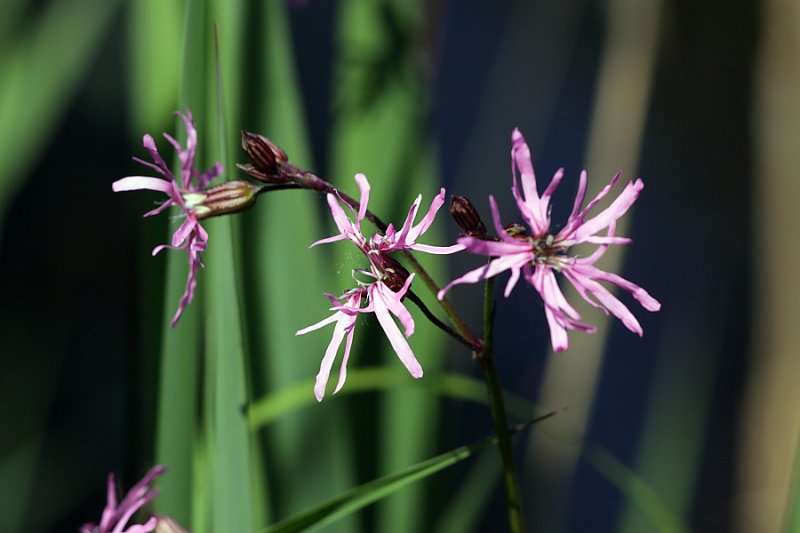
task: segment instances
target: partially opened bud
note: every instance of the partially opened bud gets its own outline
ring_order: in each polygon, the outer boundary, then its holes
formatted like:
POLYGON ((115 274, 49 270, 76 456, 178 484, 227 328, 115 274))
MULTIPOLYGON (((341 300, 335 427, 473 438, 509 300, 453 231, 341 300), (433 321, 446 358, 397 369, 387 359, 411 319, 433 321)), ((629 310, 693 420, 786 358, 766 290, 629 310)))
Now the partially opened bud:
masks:
POLYGON ((263 181, 273 181, 269 178, 275 178, 280 176, 281 166, 288 161, 288 157, 284 151, 264 136, 242 130, 242 146, 249 159, 252 161, 252 165, 240 165, 240 167, 254 177, 263 181))
POLYGON ((259 187, 242 180, 232 180, 201 192, 185 193, 183 197, 187 207, 195 214, 198 220, 202 220, 214 216, 240 212, 249 208, 255 201, 259 187))
POLYGON ((450 212, 454 220, 462 229, 465 235, 486 239, 488 235, 486 227, 482 221, 478 212, 466 197, 457 195, 453 195, 451 198, 450 212))

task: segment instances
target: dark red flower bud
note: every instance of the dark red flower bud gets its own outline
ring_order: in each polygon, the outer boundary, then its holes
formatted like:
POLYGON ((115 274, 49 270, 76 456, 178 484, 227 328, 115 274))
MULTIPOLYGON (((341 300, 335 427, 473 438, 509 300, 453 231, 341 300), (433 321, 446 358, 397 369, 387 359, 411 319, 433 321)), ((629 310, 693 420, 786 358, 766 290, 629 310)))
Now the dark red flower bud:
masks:
POLYGON ((472 204, 466 197, 457 195, 451 196, 450 212, 454 220, 463 229, 463 234, 483 239, 488 239, 488 233, 485 224, 483 223, 479 214, 472 204))
POLYGON ((249 159, 252 161, 252 165, 237 165, 254 177, 263 181, 267 181, 280 175, 282 165, 288 161, 286 153, 279 147, 268 139, 261 135, 242 130, 242 146, 249 159))

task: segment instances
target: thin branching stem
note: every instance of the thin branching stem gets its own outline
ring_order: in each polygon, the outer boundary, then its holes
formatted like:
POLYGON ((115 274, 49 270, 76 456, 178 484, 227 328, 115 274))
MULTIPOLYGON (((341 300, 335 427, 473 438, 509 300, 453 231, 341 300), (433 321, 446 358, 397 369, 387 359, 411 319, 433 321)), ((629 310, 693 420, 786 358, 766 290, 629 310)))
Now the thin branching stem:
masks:
POLYGON ((480 345, 475 345, 455 330, 437 318, 419 297, 413 291, 409 290, 406 294, 406 297, 413 302, 432 323, 448 334, 469 348, 473 351, 480 350, 480 345))

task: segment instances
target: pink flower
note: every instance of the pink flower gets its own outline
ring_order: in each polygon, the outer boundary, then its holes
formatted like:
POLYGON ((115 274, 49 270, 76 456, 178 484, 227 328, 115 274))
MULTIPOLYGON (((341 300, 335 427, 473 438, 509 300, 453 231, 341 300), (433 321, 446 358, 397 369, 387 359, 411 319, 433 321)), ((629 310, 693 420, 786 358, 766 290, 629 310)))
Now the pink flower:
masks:
POLYGON ((566 224, 557 232, 551 231, 550 200, 563 175, 563 169, 558 170, 540 197, 538 193, 529 149, 521 133, 516 128, 512 134, 512 193, 522 216, 530 229, 530 236, 521 225, 503 227, 494 197, 490 196, 492 219, 500 241, 490 241, 470 236, 460 237, 459 241, 470 252, 493 257, 491 262, 452 281, 438 293, 440 300, 452 286, 488 279, 506 270, 512 272, 503 295, 508 296, 522 274, 525 280, 535 288, 542 298, 551 335, 552 346, 556 352, 568 349, 567 329, 595 332, 595 328, 582 322, 579 314, 567 301, 558 284, 555 273, 560 272, 589 304, 620 319, 628 329, 641 336, 643 332, 640 324, 628 308, 599 282, 609 282, 627 291, 648 311, 658 311, 661 305, 642 288, 615 274, 604 271, 593 265, 611 244, 629 244, 629 238, 614 236, 616 221, 623 216, 635 201, 643 187, 641 179, 628 183, 616 199, 605 210, 587 219, 589 213, 619 180, 619 174, 585 207, 581 209, 586 194, 587 176, 585 170, 581 173, 577 196, 566 224), (569 254, 570 247, 582 243, 598 244, 597 249, 587 257, 580 258, 569 254), (521 174, 521 190, 518 184, 517 171, 521 174))
POLYGON ((118 192, 147 189, 165 193, 169 198, 156 208, 146 213, 145 217, 156 215, 174 205, 180 207, 184 221, 174 233, 170 245, 159 245, 152 250, 153 256, 165 248, 184 250, 188 253, 189 269, 186 286, 177 310, 171 321, 172 328, 176 325, 184 310, 193 299, 199 269, 203 266, 200 255, 207 248, 208 234, 198 221, 208 215, 208 208, 202 204, 206 200, 209 183, 224 171, 220 163, 215 163, 210 170, 199 174, 195 167, 195 158, 197 142, 197 134, 190 111, 185 114, 176 113, 184 122, 187 134, 186 150, 169 134, 164 133, 164 137, 175 149, 181 162, 181 175, 179 181, 173 174, 157 150, 154 139, 147 133, 143 138, 143 143, 154 163, 134 158, 138 162, 152 169, 164 177, 129 176, 116 181, 111 185, 114 192, 118 192))
POLYGON ((343 341, 345 346, 335 393, 341 389, 346 379, 346 367, 352 343, 356 319, 359 313, 374 313, 398 357, 412 376, 417 379, 423 375, 423 371, 406 339, 413 334, 415 323, 402 301, 415 277, 387 254, 394 251, 415 250, 441 254, 463 250, 463 245, 459 244, 448 247, 440 247, 417 243, 417 239, 429 228, 444 200, 445 192, 443 188, 433 200, 427 214, 417 225, 413 224, 421 201, 421 194, 412 205, 403 227, 397 232, 391 224, 384 234, 377 232, 367 239, 362 233, 361 224, 366 215, 370 189, 367 177, 359 173, 355 178, 361 193, 358 212, 345 204, 354 216, 355 221, 348 217, 339 198, 333 194, 327 194, 327 200, 340 233, 315 242, 311 246, 347 239, 353 242, 370 261, 370 269, 354 271, 367 277, 367 282, 356 280, 360 287, 348 291, 339 298, 326 294, 332 304, 333 315, 295 333, 301 335, 320 328, 328 324, 335 323, 333 336, 324 356, 316 380, 314 391, 318 401, 322 400, 334 360, 343 341), (403 326, 403 333, 393 320, 393 314, 403 326))
POLYGON ((151 489, 149 486, 155 478, 167 469, 163 466, 157 466, 150 469, 141 481, 134 485, 119 504, 117 504, 113 473, 109 474, 107 485, 107 503, 103 511, 99 525, 88 523, 81 526, 80 533, 146 533, 151 532, 155 529, 157 521, 155 516, 150 517, 144 524, 132 525, 125 529, 129 521, 135 512, 154 499, 158 492, 156 488, 151 489))

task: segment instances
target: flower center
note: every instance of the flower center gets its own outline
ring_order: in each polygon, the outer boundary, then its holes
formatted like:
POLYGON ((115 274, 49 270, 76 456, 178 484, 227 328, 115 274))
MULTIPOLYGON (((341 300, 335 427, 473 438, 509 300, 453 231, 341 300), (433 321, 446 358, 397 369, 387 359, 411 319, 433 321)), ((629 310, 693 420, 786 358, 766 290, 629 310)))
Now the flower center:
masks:
POLYGON ((531 262, 533 266, 540 265, 549 266, 559 271, 564 266, 574 261, 573 257, 567 255, 568 247, 563 245, 558 241, 556 241, 554 235, 548 234, 539 238, 527 237, 526 239, 531 245, 533 253, 533 258, 531 262))

